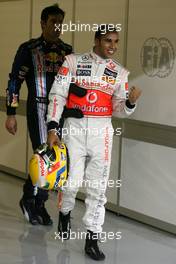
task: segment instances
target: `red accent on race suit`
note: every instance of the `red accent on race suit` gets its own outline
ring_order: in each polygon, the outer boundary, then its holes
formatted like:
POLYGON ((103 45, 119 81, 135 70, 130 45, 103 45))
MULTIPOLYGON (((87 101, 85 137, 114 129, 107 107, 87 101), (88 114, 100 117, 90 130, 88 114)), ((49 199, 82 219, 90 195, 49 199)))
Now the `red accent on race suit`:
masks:
POLYGON ((68 73, 69 69, 67 67, 61 66, 58 72, 60 74, 66 76, 68 73))
POLYGON ((112 70, 114 70, 116 68, 116 64, 111 61, 111 62, 106 66, 112 70))
POLYGON ((128 82, 126 82, 125 85, 125 90, 128 91, 128 82))
POLYGON ((105 144, 105 148, 104 150, 105 154, 104 152, 105 156, 104 154, 104 160, 107 161, 109 160, 109 134, 108 127, 106 127, 106 131, 105 138, 104 137, 105 143, 104 141, 105 144))
POLYGON ((76 108, 81 109, 84 115, 91 116, 112 116, 112 97, 111 95, 95 89, 87 89, 87 94, 83 97, 80 98, 72 93, 69 96, 67 103, 67 107, 70 108, 76 108), (97 100, 94 99, 98 98, 97 99, 97 100))
POLYGON ((53 105, 53 110, 52 117, 55 117, 56 113, 57 104, 57 100, 55 96, 54 98, 53 105))

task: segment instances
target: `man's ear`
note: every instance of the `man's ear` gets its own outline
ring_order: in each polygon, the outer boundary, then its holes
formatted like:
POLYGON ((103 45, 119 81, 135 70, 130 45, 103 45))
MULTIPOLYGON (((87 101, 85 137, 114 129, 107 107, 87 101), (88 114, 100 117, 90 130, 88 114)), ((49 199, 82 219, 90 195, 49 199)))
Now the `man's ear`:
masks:
POLYGON ((100 42, 101 41, 97 38, 95 38, 94 42, 95 46, 99 46, 100 42))
POLYGON ((41 20, 40 22, 42 30, 43 30, 46 23, 44 22, 46 21, 41 20))

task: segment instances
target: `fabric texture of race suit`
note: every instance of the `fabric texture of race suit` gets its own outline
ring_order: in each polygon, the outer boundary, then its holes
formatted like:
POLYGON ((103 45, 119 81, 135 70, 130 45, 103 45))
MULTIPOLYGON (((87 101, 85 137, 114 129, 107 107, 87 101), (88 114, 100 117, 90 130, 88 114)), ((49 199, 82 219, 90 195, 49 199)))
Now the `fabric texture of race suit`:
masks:
MULTIPOLYGON (((48 100, 48 95, 52 85, 54 78, 63 62, 66 55, 70 54, 72 51, 72 47, 60 40, 57 44, 51 44, 46 42, 42 36, 36 39, 32 39, 20 45, 19 49, 17 51, 13 64, 11 73, 9 75, 6 104, 7 104, 7 115, 15 115, 19 102, 20 87, 25 79, 28 88, 27 107, 26 116, 27 114, 27 124, 33 149, 34 150, 47 140, 47 130, 46 119, 48 100)), ((23 194, 24 199, 33 198, 35 191, 29 176, 23 187, 24 195, 23 194)), ((43 190, 38 190, 37 199, 47 200, 48 196, 47 191, 43 190)))
POLYGON ((66 119, 63 130, 63 137, 68 149, 70 161, 70 167, 68 181, 64 189, 63 202, 61 211, 64 215, 74 208, 76 194, 80 186, 86 186, 87 197, 85 201, 86 205, 86 211, 83 219, 86 229, 90 230, 98 233, 102 231, 102 226, 104 222, 105 210, 104 206, 106 199, 105 193, 109 176, 111 160, 111 155, 113 136, 114 131, 111 122, 111 116, 126 117, 133 113, 136 106, 129 103, 128 99, 128 76, 129 72, 118 63, 111 59, 102 59, 93 52, 81 55, 68 55, 65 60, 56 77, 49 95, 49 102, 47 120, 49 129, 53 129, 59 122, 65 103, 68 107, 81 109, 84 115, 82 119, 70 118, 66 119), (81 97, 69 93, 69 87, 72 82, 78 86, 84 88, 87 92, 85 96, 81 97))

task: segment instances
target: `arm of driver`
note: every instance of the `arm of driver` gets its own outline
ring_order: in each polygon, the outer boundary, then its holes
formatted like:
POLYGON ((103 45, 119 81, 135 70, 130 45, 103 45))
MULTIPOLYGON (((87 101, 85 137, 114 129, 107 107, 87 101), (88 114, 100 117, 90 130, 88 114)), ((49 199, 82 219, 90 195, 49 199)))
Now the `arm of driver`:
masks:
POLYGON ((113 110, 113 116, 116 117, 121 118, 125 118, 132 114, 135 110, 136 109, 136 105, 135 104, 133 108, 128 108, 126 104, 126 100, 128 99, 128 78, 129 72, 124 70, 123 75, 121 75, 121 79, 119 80, 112 98, 113 110))
MULTIPOLYGON (((59 70, 59 71, 52 86, 51 90, 49 94, 49 101, 47 119, 47 123, 53 122, 53 120, 56 124, 59 124, 60 119, 65 105, 66 103, 69 91, 69 88, 71 80, 71 68, 70 68, 67 56, 66 55, 66 59, 63 64, 59 70)), ((47 141, 51 149, 54 143, 60 145, 60 141, 57 135, 56 130, 57 127, 53 128, 55 129, 49 130, 48 134, 48 138, 47 141)))
POLYGON ((68 95, 70 82, 71 82, 71 73, 67 60, 67 56, 66 59, 60 69, 55 79, 50 92, 49 95, 49 101, 47 119, 47 123, 54 121, 59 124, 60 119, 63 111, 64 106, 65 106, 68 95))

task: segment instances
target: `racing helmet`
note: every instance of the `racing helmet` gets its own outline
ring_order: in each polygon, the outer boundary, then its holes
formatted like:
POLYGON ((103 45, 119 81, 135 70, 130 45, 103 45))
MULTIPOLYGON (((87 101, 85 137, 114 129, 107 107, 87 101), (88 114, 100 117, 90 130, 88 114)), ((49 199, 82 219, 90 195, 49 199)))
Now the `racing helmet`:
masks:
POLYGON ((48 145, 44 143, 44 144, 40 145, 33 154, 29 163, 29 172, 32 182, 33 186, 35 186, 48 190, 56 189, 60 187, 61 188, 65 182, 67 178, 68 174, 68 165, 67 150, 65 145, 63 143, 60 147, 57 145, 53 145, 53 149, 50 149, 48 145))

